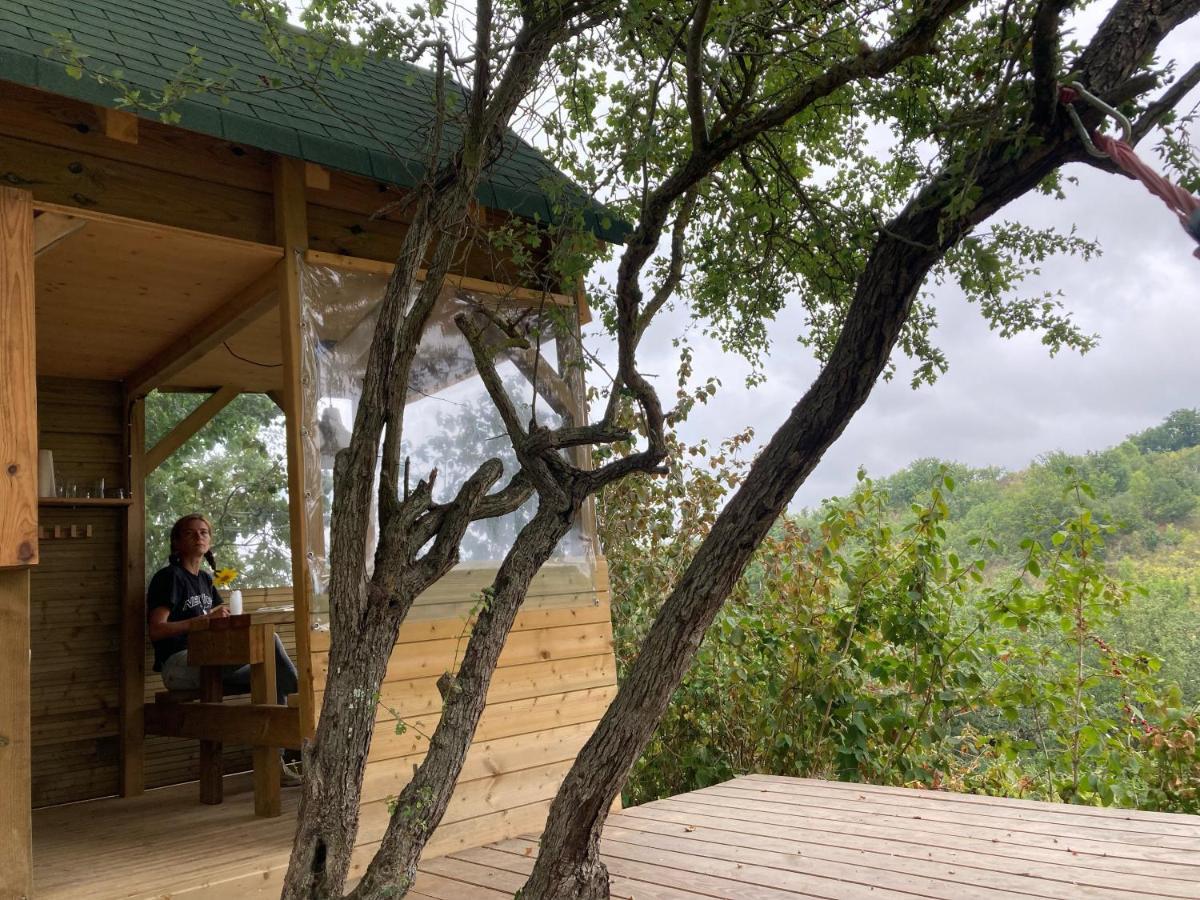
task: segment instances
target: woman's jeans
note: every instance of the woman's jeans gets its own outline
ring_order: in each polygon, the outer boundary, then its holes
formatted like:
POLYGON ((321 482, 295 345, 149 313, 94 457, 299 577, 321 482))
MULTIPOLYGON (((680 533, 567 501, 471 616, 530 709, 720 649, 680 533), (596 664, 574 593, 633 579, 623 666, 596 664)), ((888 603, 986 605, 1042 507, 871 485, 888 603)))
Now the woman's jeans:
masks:
MULTIPOLYGON (((183 650, 172 655, 163 664, 161 674, 164 685, 169 690, 198 690, 200 686, 200 668, 187 666, 187 651, 183 650)), ((287 696, 298 691, 298 676, 296 667, 288 656, 278 634, 275 634, 276 684, 278 703, 285 706, 287 696)), ((251 688, 250 665, 226 666, 222 668, 222 685, 226 694, 236 694, 249 693, 251 688)))

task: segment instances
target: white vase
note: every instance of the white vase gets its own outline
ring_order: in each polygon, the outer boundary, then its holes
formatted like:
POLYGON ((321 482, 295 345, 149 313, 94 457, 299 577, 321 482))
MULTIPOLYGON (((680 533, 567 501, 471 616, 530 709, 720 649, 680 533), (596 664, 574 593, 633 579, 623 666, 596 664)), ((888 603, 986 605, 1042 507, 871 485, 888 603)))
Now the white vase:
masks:
POLYGON ((56 493, 56 486, 52 452, 48 449, 40 449, 38 459, 38 474, 39 496, 44 497, 54 497, 56 493))

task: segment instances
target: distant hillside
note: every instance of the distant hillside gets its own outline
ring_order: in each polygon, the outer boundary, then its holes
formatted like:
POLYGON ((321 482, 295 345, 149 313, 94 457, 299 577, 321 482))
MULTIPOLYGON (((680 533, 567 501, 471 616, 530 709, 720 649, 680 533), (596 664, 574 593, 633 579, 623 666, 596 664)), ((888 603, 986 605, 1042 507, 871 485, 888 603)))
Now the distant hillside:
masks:
POLYGON ((1021 555, 1020 542, 1031 536, 1047 543, 1058 522, 1068 517, 1079 502, 1091 509, 1096 520, 1115 529, 1107 538, 1106 554, 1109 570, 1143 590, 1140 598, 1121 614, 1115 638, 1163 657, 1163 675, 1180 683, 1191 701, 1200 700, 1200 410, 1184 409, 1171 413, 1160 425, 1130 436, 1118 446, 1079 455, 1051 452, 1040 457, 1023 470, 1010 472, 997 468, 975 468, 936 459, 921 459, 878 483, 888 494, 888 506, 899 515, 939 480, 944 466, 956 488, 946 496, 951 512, 947 529, 949 541, 962 552, 988 556, 992 572, 1001 572, 1021 555), (969 548, 973 537, 996 542, 969 548))
POLYGON ((954 462, 930 458, 918 460, 897 473, 876 483, 888 493, 890 507, 902 512, 937 480, 943 466, 951 475, 956 486, 950 499, 953 538, 964 542, 972 537, 992 538, 999 546, 996 557, 1011 558, 1025 537, 1044 537, 1082 501, 1099 519, 1117 528, 1109 543, 1109 558, 1173 559, 1172 568, 1200 566, 1200 548, 1190 540, 1200 523, 1200 410, 1178 410, 1167 417, 1161 425, 1133 435, 1117 446, 1080 455, 1052 451, 1039 457, 1025 469, 1012 473, 996 467, 973 468, 954 462), (1084 492, 1075 497, 1074 483, 1084 482, 1084 492))

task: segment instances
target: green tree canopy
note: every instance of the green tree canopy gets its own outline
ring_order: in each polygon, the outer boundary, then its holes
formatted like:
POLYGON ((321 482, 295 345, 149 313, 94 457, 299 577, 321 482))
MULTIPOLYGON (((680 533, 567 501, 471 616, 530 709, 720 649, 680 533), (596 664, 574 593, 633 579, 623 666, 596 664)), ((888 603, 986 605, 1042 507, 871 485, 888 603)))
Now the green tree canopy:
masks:
MULTIPOLYGON (((148 576, 164 564, 169 554, 169 536, 172 525, 180 516, 197 511, 207 516, 213 524, 213 551, 219 565, 237 569, 237 587, 285 586, 291 583, 288 500, 282 412, 266 395, 242 393, 146 478, 146 563, 148 576)), ((146 446, 153 445, 205 399, 197 394, 152 392, 146 399, 146 446)))

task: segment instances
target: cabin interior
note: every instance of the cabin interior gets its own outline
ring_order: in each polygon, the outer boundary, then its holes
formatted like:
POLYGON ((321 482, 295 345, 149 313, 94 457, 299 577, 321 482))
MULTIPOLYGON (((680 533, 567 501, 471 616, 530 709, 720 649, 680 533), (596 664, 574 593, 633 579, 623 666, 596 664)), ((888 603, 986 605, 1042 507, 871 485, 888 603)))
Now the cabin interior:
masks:
MULTIPOLYGON (((145 631, 145 478, 242 392, 270 395, 285 423, 293 583, 244 590, 247 609, 291 605, 295 620, 279 629, 301 675, 294 703, 301 733, 311 736, 319 713, 329 645, 326 542, 332 455, 347 439, 373 315, 404 231, 402 215, 372 217, 392 187, 305 161, 143 120, 116 119, 126 131, 115 138, 111 109, 7 83, 0 101, 0 154, 9 176, 0 193, 0 370, 0 445, 10 477, 0 487, 0 773, 4 896, 80 896, 64 865, 89 880, 88 896, 241 895, 274 883, 285 864, 296 797, 286 795, 280 819, 262 820, 245 801, 251 749, 225 742, 226 803, 207 807, 197 799, 199 740, 146 732, 146 708, 163 689, 145 631), (158 838, 155 823, 169 820, 228 849, 230 834, 270 841, 269 850, 161 875, 179 843, 158 838), (151 447, 145 437, 145 396, 154 391, 191 391, 205 398, 151 447), (82 856, 78 836, 94 828, 97 814, 106 821, 103 840, 82 856), (42 451, 50 451, 55 486, 47 488, 42 451), (111 869, 114 880, 97 894, 97 873, 111 869)), ((540 829, 559 782, 616 691, 606 571, 588 516, 536 582, 501 660, 479 732, 447 817, 427 853, 434 855, 540 829)), ((466 245, 422 346, 410 399, 414 479, 439 464, 449 490, 458 475, 497 450, 484 392, 449 316, 459 308, 554 309, 559 336, 541 350, 552 365, 565 360, 587 306, 577 290, 546 290, 476 243, 466 245)), ((388 804, 411 775, 441 709, 435 681, 460 655, 473 609, 522 514, 468 534, 462 563, 420 599, 402 630, 387 675, 365 780, 358 844, 367 855, 387 827, 388 804)), ((515 398, 559 418, 583 413, 582 385, 539 395, 521 358, 499 362, 515 398)), ((484 228, 510 214, 480 206, 475 219, 484 228)))

